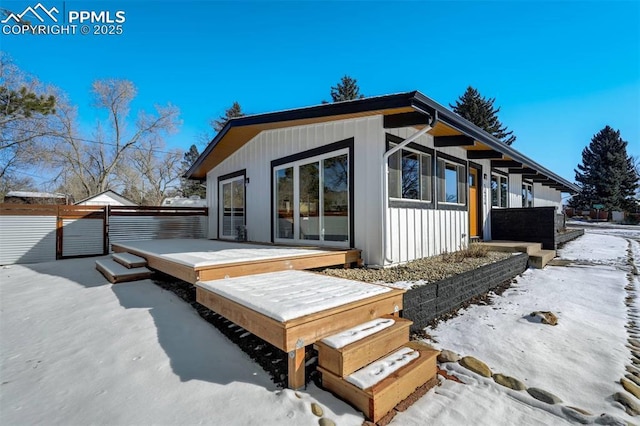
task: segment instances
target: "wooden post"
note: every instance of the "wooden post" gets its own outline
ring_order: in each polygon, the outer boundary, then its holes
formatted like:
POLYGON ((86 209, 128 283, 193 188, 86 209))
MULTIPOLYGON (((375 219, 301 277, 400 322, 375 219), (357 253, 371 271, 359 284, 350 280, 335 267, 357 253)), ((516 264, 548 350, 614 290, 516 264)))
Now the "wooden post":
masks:
POLYGON ((301 347, 288 353, 288 387, 294 390, 303 388, 305 385, 305 347, 301 347))

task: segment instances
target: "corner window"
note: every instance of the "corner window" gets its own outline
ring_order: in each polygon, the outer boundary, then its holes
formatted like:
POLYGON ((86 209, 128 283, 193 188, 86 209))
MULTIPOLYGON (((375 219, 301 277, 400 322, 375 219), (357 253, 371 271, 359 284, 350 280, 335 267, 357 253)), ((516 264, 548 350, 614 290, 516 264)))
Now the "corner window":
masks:
POLYGON ((466 201, 466 183, 465 179, 466 173, 466 166, 440 158, 437 160, 437 173, 439 181, 438 190, 438 203, 465 205, 466 201))
POLYGON ((425 201, 430 202, 432 198, 431 189, 432 159, 431 155, 413 150, 409 149, 402 149, 389 157, 389 197, 400 199, 425 201))
POLYGON ((492 206, 506 208, 508 205, 507 201, 508 193, 508 181, 507 177, 498 174, 492 173, 491 178, 491 192, 492 206))
POLYGON ((522 207, 526 207, 528 208, 533 207, 533 193, 532 184, 530 183, 524 182, 522 185, 522 207))

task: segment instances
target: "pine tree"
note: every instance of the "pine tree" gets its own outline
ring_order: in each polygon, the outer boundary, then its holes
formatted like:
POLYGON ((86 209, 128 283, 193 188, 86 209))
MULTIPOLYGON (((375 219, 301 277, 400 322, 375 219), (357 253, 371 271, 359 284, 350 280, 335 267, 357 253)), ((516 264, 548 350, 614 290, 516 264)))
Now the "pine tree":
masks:
MULTIPOLYGON (((182 196, 189 197, 196 195, 203 199, 206 199, 206 188, 202 186, 201 181, 188 179, 183 177, 181 180, 181 184, 182 196)), ((195 145, 191 145, 188 151, 184 155, 182 162, 182 173, 184 174, 195 162, 199 156, 199 151, 195 145)))
POLYGON ((364 98, 364 95, 360 94, 360 90, 358 85, 356 79, 352 78, 346 75, 341 78, 339 83, 335 86, 331 86, 331 95, 333 102, 337 102, 346 101, 364 98))
POLYGON ((224 127, 229 120, 233 118, 240 117, 245 115, 242 111, 240 104, 238 102, 234 102, 230 108, 226 110, 224 115, 219 117, 218 119, 212 120, 211 125, 216 132, 220 132, 224 127))
POLYGON ((495 98, 485 98, 474 88, 469 86, 463 95, 456 101, 455 105, 450 105, 454 112, 464 118, 486 131, 509 146, 516 140, 516 136, 513 135, 513 131, 508 131, 506 126, 501 123, 498 118, 498 114, 500 111, 500 107, 494 108, 495 98))
POLYGON ((592 137, 591 142, 582 152, 582 164, 579 164, 575 170, 575 178, 582 191, 571 199, 570 205, 574 207, 589 208, 596 204, 603 204, 606 210, 631 210, 636 202, 634 198, 635 191, 639 184, 639 177, 635 169, 632 157, 627 154, 626 148, 628 143, 622 139, 618 130, 607 126, 592 137))

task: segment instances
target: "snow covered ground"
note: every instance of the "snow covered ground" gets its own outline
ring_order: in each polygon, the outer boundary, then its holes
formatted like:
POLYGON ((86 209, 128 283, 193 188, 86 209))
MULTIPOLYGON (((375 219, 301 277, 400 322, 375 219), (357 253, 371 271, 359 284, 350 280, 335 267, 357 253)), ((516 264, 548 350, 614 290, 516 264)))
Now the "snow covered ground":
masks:
MULTIPOLYGON (((94 259, 77 259, 30 265, 14 265, 0 269, 0 425, 50 424, 69 425, 100 424, 127 425, 135 424, 318 425, 318 420, 309 407, 314 401, 324 409, 324 416, 339 425, 361 425, 362 415, 330 394, 312 386, 301 392, 277 389, 260 367, 176 296, 147 281, 111 286, 93 267, 94 259)), ((573 266, 528 270, 513 287, 494 299, 493 305, 473 306, 428 332, 438 341, 436 345, 484 360, 494 371, 515 377, 529 386, 540 387, 560 397, 566 405, 573 405, 595 414, 586 420, 595 421, 601 413, 636 422, 610 396, 623 390, 618 383, 630 358, 626 331, 627 239, 638 238, 637 230, 617 229, 615 234, 596 227, 561 251, 559 257, 576 260, 573 266), (535 310, 549 310, 558 314, 559 324, 553 327, 529 320, 526 315, 535 310)), ((437 425, 562 424, 570 422, 560 406, 546 405, 523 392, 511 391, 454 364, 447 364, 450 372, 461 378, 466 384, 445 381, 392 421, 393 425, 437 425)), ((636 265, 640 264, 640 243, 632 241, 636 265)))

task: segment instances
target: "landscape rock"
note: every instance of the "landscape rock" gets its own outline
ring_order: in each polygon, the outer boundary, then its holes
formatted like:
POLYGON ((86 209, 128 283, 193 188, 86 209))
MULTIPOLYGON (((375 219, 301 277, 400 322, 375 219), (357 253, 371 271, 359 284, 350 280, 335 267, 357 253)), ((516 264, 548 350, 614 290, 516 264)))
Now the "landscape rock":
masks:
POLYGON ((620 403, 624 406, 627 413, 632 416, 637 416, 640 412, 640 405, 631 397, 627 393, 618 392, 613 395, 614 400, 620 403))
POLYGON ((640 340, 632 338, 631 338, 628 340, 631 345, 635 347, 640 349, 640 340))
POLYGON ((590 416, 594 415, 593 414, 586 410, 573 406, 568 406, 565 408, 568 408, 576 411, 584 415, 590 416))
POLYGON ((570 419, 575 422, 583 424, 588 424, 592 421, 586 416, 590 415, 584 413, 573 407, 562 407, 562 412, 570 419))
POLYGON ((637 385, 640 386, 640 378, 632 374, 627 374, 626 373, 625 378, 631 381, 637 385))
POLYGON ((437 359, 438 362, 443 363, 457 362, 460 360, 460 356, 457 354, 449 350, 442 350, 438 356, 437 359))
POLYGON ((335 422, 330 419, 324 417, 319 419, 319 426, 336 426, 335 422))
POLYGON ((319 417, 322 417, 324 413, 322 407, 318 404, 314 402, 314 403, 311 404, 311 410, 313 414, 319 417))
POLYGON ((631 381, 623 377, 620 381, 624 389, 635 396, 636 398, 640 399, 640 387, 631 381))
POLYGON ((558 319, 556 315, 552 312, 548 311, 535 311, 530 314, 531 317, 535 317, 539 318, 542 323, 545 324, 554 326, 557 325, 558 319))
POLYGON ((487 377, 492 377, 492 373, 490 369, 486 364, 479 360, 471 356, 464 356, 459 362, 462 366, 482 376, 487 377))
POLYGON ((562 403, 562 400, 556 396, 544 390, 537 388, 527 388, 527 391, 533 398, 551 405, 556 404, 562 403))
POLYGON ((495 382, 501 385, 511 389, 520 391, 521 390, 525 390, 526 388, 525 384, 518 380, 512 377, 501 374, 493 374, 493 378, 495 382))
POLYGON ((640 369, 630 365, 628 365, 625 367, 628 372, 637 377, 640 377, 640 369))

